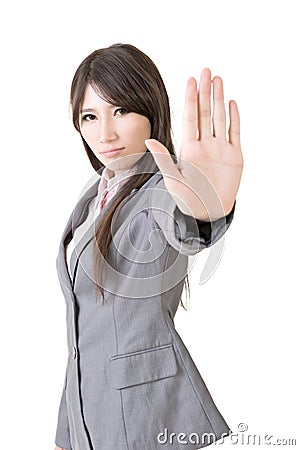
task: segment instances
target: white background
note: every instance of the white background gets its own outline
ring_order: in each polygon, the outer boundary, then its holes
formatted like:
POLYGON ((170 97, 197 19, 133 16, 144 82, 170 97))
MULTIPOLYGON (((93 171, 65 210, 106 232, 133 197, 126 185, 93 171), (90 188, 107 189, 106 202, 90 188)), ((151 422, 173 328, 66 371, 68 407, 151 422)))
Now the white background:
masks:
MULTIPOLYGON (((226 100, 235 99, 240 109, 244 171, 238 196, 234 221, 227 233, 225 251, 217 270, 207 283, 198 285, 205 250, 190 273, 191 295, 187 313, 180 307, 174 320, 178 331, 196 363, 218 407, 233 431, 238 432, 238 423, 247 423, 249 434, 272 435, 276 438, 299 438, 299 348, 298 344, 299 256, 299 170, 299 22, 296 1, 214 1, 202 0, 133 2, 129 1, 74 1, 46 2, 5 2, 1 14, 1 226, 2 230, 1 349, 1 448, 18 449, 53 449, 57 415, 67 357, 64 299, 57 278, 55 262, 62 231, 84 185, 94 174, 77 133, 72 127, 68 104, 71 80, 80 62, 94 50, 118 42, 126 42, 135 45, 151 57, 161 72, 170 96, 177 150, 180 145, 181 119, 185 83, 188 76, 198 77, 205 66, 223 78, 226 100)), ((228 440, 223 448, 237 447, 228 440)))

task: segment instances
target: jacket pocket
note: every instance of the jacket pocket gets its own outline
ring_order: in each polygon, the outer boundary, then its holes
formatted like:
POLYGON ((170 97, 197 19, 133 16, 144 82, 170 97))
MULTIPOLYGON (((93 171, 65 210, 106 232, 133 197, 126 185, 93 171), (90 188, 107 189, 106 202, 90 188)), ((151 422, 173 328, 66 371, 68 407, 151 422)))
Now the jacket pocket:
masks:
POLYGON ((170 377, 175 375, 177 371, 177 364, 175 352, 172 343, 161 346, 121 355, 117 355, 109 357, 108 362, 108 375, 110 385, 115 389, 120 389, 164 378, 170 377))

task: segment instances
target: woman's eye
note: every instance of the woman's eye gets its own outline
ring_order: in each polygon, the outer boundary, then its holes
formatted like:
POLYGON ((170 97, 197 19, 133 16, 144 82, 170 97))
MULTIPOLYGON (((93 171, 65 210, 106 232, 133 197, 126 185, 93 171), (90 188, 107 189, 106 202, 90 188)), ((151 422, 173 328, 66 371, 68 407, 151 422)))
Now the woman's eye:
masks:
POLYGON ((114 115, 123 115, 129 112, 128 111, 128 110, 122 107, 123 108, 119 108, 115 110, 114 115))
POLYGON ((95 120, 96 116, 92 114, 87 114, 82 116, 82 120, 86 121, 90 121, 95 120))

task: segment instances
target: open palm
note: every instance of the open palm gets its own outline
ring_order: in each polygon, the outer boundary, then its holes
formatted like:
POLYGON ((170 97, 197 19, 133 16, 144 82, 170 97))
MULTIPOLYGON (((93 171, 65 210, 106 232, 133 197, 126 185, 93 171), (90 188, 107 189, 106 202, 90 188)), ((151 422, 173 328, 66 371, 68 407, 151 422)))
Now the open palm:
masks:
POLYGON ((167 148, 157 141, 153 139, 146 140, 146 145, 151 152, 164 178, 165 185, 182 212, 201 220, 215 220, 228 214, 233 206, 239 186, 243 168, 243 159, 240 142, 240 121, 238 108, 236 102, 232 100, 229 103, 229 114, 230 122, 227 140, 226 133, 226 114, 224 102, 223 83, 221 77, 215 77, 211 82, 211 72, 207 68, 202 71, 198 90, 195 78, 189 78, 186 87, 183 121, 183 135, 178 164, 174 163, 167 148), (213 112, 211 112, 211 87, 213 83, 213 112))

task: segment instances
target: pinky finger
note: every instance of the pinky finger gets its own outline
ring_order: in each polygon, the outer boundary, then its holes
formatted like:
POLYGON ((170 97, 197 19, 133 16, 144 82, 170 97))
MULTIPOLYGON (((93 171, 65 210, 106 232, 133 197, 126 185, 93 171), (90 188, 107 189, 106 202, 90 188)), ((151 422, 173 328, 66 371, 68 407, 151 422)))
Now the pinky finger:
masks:
POLYGON ((229 142, 235 147, 239 148, 240 146, 240 120, 239 111, 237 105, 237 103, 233 100, 232 99, 229 103, 229 108, 230 124, 228 132, 229 136, 229 142))

